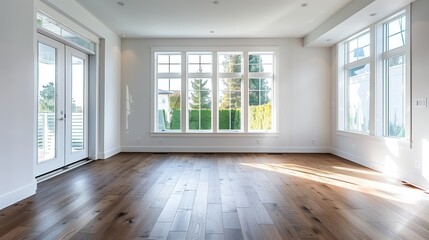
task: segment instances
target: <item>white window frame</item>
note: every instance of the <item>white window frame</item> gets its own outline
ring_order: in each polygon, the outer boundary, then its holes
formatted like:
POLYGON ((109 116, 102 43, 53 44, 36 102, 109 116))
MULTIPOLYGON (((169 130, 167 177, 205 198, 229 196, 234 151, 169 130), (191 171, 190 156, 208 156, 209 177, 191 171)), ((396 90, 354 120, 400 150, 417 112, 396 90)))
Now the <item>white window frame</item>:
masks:
POLYGON ((189 101, 186 101, 185 110, 186 112, 183 114, 186 120, 185 124, 186 126, 186 132, 190 132, 207 133, 213 132, 214 126, 214 122, 213 118, 214 112, 214 105, 213 107, 214 100, 214 96, 213 98, 214 92, 213 88, 214 89, 213 68, 214 63, 213 62, 213 52, 207 51, 191 51, 183 53, 185 54, 186 60, 184 63, 186 66, 185 79, 186 77, 186 87, 185 92, 186 90, 186 96, 185 100, 189 100, 191 96, 190 95, 191 87, 189 84, 189 79, 195 79, 199 78, 204 79, 210 79, 211 87, 211 104, 212 102, 211 111, 211 129, 201 130, 193 130, 189 128, 189 105, 189 101), (202 55, 204 54, 208 54, 212 55, 212 69, 210 73, 190 73, 188 68, 189 66, 188 56, 191 55, 202 55))
MULTIPOLYGON (((216 65, 217 71, 217 77, 216 86, 219 88, 220 79, 227 78, 240 78, 241 80, 241 109, 243 109, 244 110, 240 112, 240 120, 241 126, 240 130, 234 130, 220 129, 219 126, 219 118, 218 114, 219 112, 219 108, 217 107, 215 113, 216 111, 217 116, 216 117, 216 129, 218 132, 229 133, 234 133, 244 132, 245 126, 246 125, 243 120, 244 118, 245 120, 244 114, 243 112, 247 109, 244 102, 246 97, 245 94, 245 89, 244 89, 246 84, 244 78, 245 58, 245 52, 229 51, 220 51, 218 52, 217 53, 217 67, 216 65), (236 55, 241 55, 242 60, 241 63, 241 72, 233 73, 223 73, 219 71, 219 55, 225 55, 223 54, 236 55)), ((218 88, 216 93, 217 95, 216 102, 218 105, 220 98, 218 88)))
MULTIPOLYGON (((154 71, 153 72, 152 82, 154 83, 153 91, 153 95, 152 99, 154 100, 153 104, 154 106, 154 110, 152 115, 153 129, 157 132, 161 132, 157 129, 158 117, 158 80, 163 78, 170 79, 174 78, 177 79, 181 79, 182 84, 181 89, 181 107, 182 109, 183 99, 184 94, 183 87, 183 76, 185 75, 183 71, 183 58, 181 61, 181 73, 158 73, 158 55, 182 55, 181 51, 169 51, 159 52, 161 51, 152 54, 152 63, 154 71)), ((181 111, 180 115, 181 121, 180 126, 181 126, 180 130, 165 130, 162 132, 179 132, 183 131, 183 112, 181 111)))
POLYGON ((394 13, 382 20, 368 27, 349 38, 336 44, 337 57, 337 135, 353 135, 370 136, 382 140, 386 138, 393 139, 406 144, 411 143, 411 107, 410 58, 410 33, 411 29, 410 22, 410 8, 409 6, 394 13), (390 137, 385 135, 385 126, 386 118, 384 108, 384 80, 385 74, 384 61, 389 58, 404 55, 406 59, 405 99, 405 138, 390 137), (348 113, 347 107, 348 103, 344 101, 347 99, 346 73, 348 69, 364 64, 369 62, 370 66, 370 130, 368 134, 348 130, 346 118, 348 113), (384 51, 385 41, 383 33, 385 24, 404 15, 406 18, 406 42, 405 46, 393 49, 389 51, 384 51), (345 43, 362 33, 368 28, 371 35, 370 54, 368 58, 362 59, 349 63, 345 43))
POLYGON ((380 40, 377 52, 378 53, 377 64, 376 66, 379 72, 377 76, 381 80, 378 81, 377 96, 378 96, 377 100, 378 104, 377 109, 377 113, 378 119, 376 124, 377 128, 376 135, 388 138, 395 138, 401 140, 411 139, 411 94, 410 71, 410 31, 411 27, 410 22, 409 8, 406 8, 399 11, 380 22, 377 26, 377 34, 380 40), (388 120, 387 111, 386 92, 387 90, 385 85, 386 79, 386 61, 397 56, 405 56, 405 78, 404 101, 405 108, 404 111, 404 122, 405 136, 403 137, 388 136, 387 130, 388 120), (404 16, 405 16, 405 45, 391 50, 387 50, 387 36, 385 34, 385 25, 404 16))
POLYGON ((246 47, 206 47, 202 48, 198 47, 153 47, 151 50, 151 67, 152 71, 151 84, 151 116, 151 134, 154 136, 193 136, 197 137, 204 136, 238 136, 243 135, 247 136, 271 135, 276 136, 278 133, 278 107, 277 109, 278 96, 277 79, 279 79, 276 67, 279 63, 277 57, 279 49, 275 46, 253 46, 246 47), (155 56, 159 53, 178 53, 180 52, 182 56, 182 63, 181 61, 182 71, 181 78, 182 82, 181 95, 181 131, 157 131, 157 93, 157 73, 156 69, 157 65, 155 56), (273 81, 272 120, 272 129, 269 131, 249 131, 248 116, 248 52, 257 53, 273 53, 273 73, 272 75, 273 81), (219 77, 218 68, 218 52, 243 52, 242 67, 242 103, 243 107, 241 123, 243 126, 241 131, 219 131, 218 126, 218 81, 219 77), (188 115, 187 111, 188 101, 188 74, 187 69, 188 65, 187 58, 187 53, 211 53, 213 58, 212 63, 213 70, 211 75, 212 79, 212 130, 208 131, 188 131, 188 115))
MULTIPOLYGON (((247 52, 246 59, 247 63, 247 67, 245 71, 248 75, 247 76, 247 80, 245 88, 246 94, 245 102, 246 100, 246 105, 249 105, 249 91, 250 93, 249 80, 252 78, 268 78, 272 79, 273 83, 272 96, 273 101, 272 102, 272 106, 271 117, 272 121, 274 121, 276 112, 278 112, 274 110, 277 102, 276 100, 275 102, 275 90, 276 88, 274 87, 275 83, 275 74, 276 60, 275 53, 271 52, 266 52, 250 51, 252 52, 247 52), (273 54, 273 68, 271 73, 267 72, 250 72, 249 69, 249 55, 262 55, 265 54, 273 54)), ((247 128, 249 132, 268 132, 270 131, 260 130, 251 130, 250 127, 250 119, 248 111, 250 107, 246 109, 247 123, 247 128)), ((275 126, 274 122, 272 122, 271 127, 274 128, 275 126)))
POLYGON ((373 43, 373 35, 370 27, 352 36, 338 45, 339 53, 340 56, 339 61, 341 61, 342 65, 339 69, 338 94, 339 103, 338 120, 338 129, 342 131, 350 132, 354 133, 367 135, 371 133, 371 123, 373 116, 372 112, 373 100, 372 94, 370 94, 369 113, 369 132, 355 131, 349 129, 349 125, 347 124, 347 120, 349 113, 349 108, 349 78, 348 74, 349 70, 360 66, 369 64, 370 68, 370 92, 372 92, 373 86, 373 80, 372 73, 373 75, 372 59, 374 46, 373 43), (370 56, 356 60, 350 63, 348 54, 350 53, 349 46, 349 42, 359 38, 366 34, 370 34, 370 56))

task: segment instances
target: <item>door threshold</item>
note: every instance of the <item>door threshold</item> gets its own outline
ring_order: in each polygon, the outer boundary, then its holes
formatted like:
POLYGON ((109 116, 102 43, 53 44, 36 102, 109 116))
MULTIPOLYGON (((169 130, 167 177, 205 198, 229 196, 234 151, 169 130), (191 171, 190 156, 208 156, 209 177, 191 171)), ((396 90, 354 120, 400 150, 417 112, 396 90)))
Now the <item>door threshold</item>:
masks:
POLYGON ((84 165, 94 161, 95 160, 89 159, 83 159, 81 160, 76 162, 65 166, 47 173, 41 175, 36 177, 37 184, 38 183, 39 183, 54 177, 69 171, 84 165))

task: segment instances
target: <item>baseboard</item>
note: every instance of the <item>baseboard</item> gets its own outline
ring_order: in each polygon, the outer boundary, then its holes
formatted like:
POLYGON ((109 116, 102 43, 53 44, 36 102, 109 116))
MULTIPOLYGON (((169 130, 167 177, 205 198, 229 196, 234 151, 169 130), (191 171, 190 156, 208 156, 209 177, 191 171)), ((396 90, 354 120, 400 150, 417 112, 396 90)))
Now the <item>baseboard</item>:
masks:
POLYGON ((122 150, 122 148, 121 147, 117 147, 115 148, 114 148, 110 150, 105 152, 101 152, 97 154, 98 159, 106 159, 111 157, 121 152, 122 150))
POLYGON ((362 165, 380 172, 383 172, 384 168, 383 169, 384 166, 371 161, 366 160, 357 155, 356 155, 346 152, 336 149, 332 148, 331 149, 330 153, 356 163, 362 165))
POLYGON ((244 152, 255 153, 330 153, 330 148, 326 147, 267 147, 263 146, 259 147, 252 146, 252 147, 223 146, 222 146, 129 146, 125 147, 122 147, 122 152, 198 152, 216 152, 223 153, 221 152, 230 153, 240 153, 244 152))
POLYGON ((37 185, 37 183, 35 179, 32 183, 17 189, 5 194, 1 195, 0 196, 0 210, 9 206, 24 199, 33 195, 36 193, 37 185))

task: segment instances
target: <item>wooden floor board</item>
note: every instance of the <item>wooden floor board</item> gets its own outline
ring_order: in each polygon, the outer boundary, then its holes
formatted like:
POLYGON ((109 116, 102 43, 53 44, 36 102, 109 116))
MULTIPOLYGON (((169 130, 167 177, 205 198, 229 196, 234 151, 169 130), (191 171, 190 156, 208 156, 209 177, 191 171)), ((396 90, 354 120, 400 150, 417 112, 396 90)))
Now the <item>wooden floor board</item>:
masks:
POLYGON ((228 240, 257 239, 429 239, 429 196, 420 190, 406 186, 377 172, 329 154, 266 154, 236 153, 214 154, 186 153, 180 154, 122 153, 105 160, 95 161, 39 183, 36 194, 0 211, 0 240, 21 239, 198 239, 224 239, 228 240))

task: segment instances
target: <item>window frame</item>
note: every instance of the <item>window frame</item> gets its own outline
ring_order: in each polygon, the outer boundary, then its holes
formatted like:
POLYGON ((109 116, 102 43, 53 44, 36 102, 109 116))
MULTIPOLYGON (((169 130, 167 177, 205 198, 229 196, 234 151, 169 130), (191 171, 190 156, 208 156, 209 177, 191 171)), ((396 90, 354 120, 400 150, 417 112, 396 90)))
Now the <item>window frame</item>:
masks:
MULTIPOLYGON (((382 97, 381 101, 382 105, 379 113, 382 117, 380 125, 378 127, 382 130, 378 130, 378 134, 386 138, 401 139, 410 139, 411 133, 411 115, 410 110, 411 106, 410 59, 410 17, 408 9, 403 9, 380 22, 378 25, 379 36, 380 34, 382 39, 380 58, 378 62, 378 66, 380 69, 380 74, 382 81, 381 87, 378 93, 382 97), (404 105, 403 113, 404 129, 405 132, 403 137, 393 136, 389 135, 389 115, 388 108, 389 104, 387 91, 389 86, 387 85, 388 77, 388 61, 393 58, 403 56, 405 60, 403 64, 405 64, 404 89, 403 95, 404 105), (386 25, 405 16, 405 43, 403 46, 388 50, 388 41, 391 36, 387 34, 386 25)), ((396 34, 402 34, 400 32, 396 34)))
MULTIPOLYGON (((249 107, 247 111, 250 109, 249 97, 251 91, 250 86, 250 79, 255 78, 264 79, 268 79, 266 78, 272 79, 272 83, 271 84, 273 88, 274 89, 271 89, 272 102, 271 111, 271 118, 274 122, 276 112, 278 112, 274 110, 275 104, 276 106, 277 101, 275 101, 276 94, 275 93, 276 90, 275 85, 275 75, 276 57, 275 53, 271 52, 256 51, 252 51, 247 54, 246 60, 249 61, 250 55, 261 55, 272 54, 272 61, 273 59, 272 67, 272 71, 270 72, 250 72, 249 68, 250 64, 248 62, 247 66, 246 71, 248 75, 247 77, 248 81, 247 82, 247 86, 245 90, 247 95, 246 103, 249 107)), ((249 112, 246 112, 247 116, 248 131, 251 132, 269 132, 271 131, 261 130, 252 130, 251 127, 249 112)), ((275 127, 274 123, 272 122, 271 127, 271 129, 275 127)))
MULTIPOLYGON (((154 122, 154 126, 155 131, 160 132, 178 132, 182 131, 182 123, 183 119, 182 116, 183 114, 181 110, 180 115, 180 129, 176 130, 169 130, 165 129, 160 131, 158 127, 159 120, 158 119, 159 116, 158 111, 158 101, 159 103, 158 85, 159 79, 181 79, 182 83, 183 73, 183 61, 180 62, 181 69, 180 73, 175 72, 161 73, 158 72, 158 55, 181 55, 181 52, 177 51, 166 51, 164 52, 159 52, 153 55, 153 70, 154 68, 153 75, 153 81, 154 87, 151 89, 154 89, 154 96, 152 97, 153 101, 154 109, 153 116, 152 118, 154 122)), ((181 107, 182 109, 183 87, 183 83, 180 90, 181 102, 181 107)))
POLYGON ((277 104, 278 92, 277 83, 278 75, 276 67, 279 63, 276 57, 279 50, 277 46, 249 46, 245 47, 152 47, 151 50, 151 90, 151 135, 154 136, 219 136, 249 136, 253 135, 258 136, 262 134, 265 136, 270 135, 277 136, 278 123, 277 104), (249 131, 247 120, 248 106, 244 103, 248 103, 248 82, 243 79, 248 77, 248 58, 248 52, 265 52, 273 54, 273 86, 272 125, 271 131, 265 131, 261 132, 249 131), (157 85, 156 81, 157 75, 155 57, 157 53, 180 52, 182 56, 182 73, 181 78, 182 82, 181 97, 181 131, 159 131, 157 128, 157 119, 156 115, 157 107, 157 97, 156 91, 157 85), (187 57, 188 53, 212 53, 212 84, 211 88, 212 96, 212 129, 208 131, 200 131, 188 130, 188 113, 183 114, 183 111, 187 111, 188 101, 187 103, 188 93, 188 66, 187 57), (243 77, 242 81, 242 102, 243 108, 241 120, 242 129, 240 131, 234 130, 219 130, 218 115, 218 84, 219 78, 218 67, 218 53, 224 53, 226 52, 242 52, 242 73, 243 77))
POLYGON ((337 54, 337 82, 336 86, 337 90, 337 105, 336 109, 337 117, 336 130, 338 135, 358 136, 368 136, 382 140, 386 139, 390 139, 401 142, 400 144, 411 144, 411 111, 412 103, 411 99, 410 58, 410 33, 411 29, 410 22, 410 7, 408 6, 393 13, 343 41, 339 42, 336 46, 337 54), (346 124, 347 111, 346 106, 348 103, 344 101, 347 97, 346 80, 346 71, 352 67, 363 64, 364 63, 370 63, 370 129, 367 134, 348 130, 346 124), (405 137, 398 137, 386 136, 385 93, 385 61, 393 57, 405 55, 405 87, 404 91, 405 99, 404 125, 405 133, 405 137), (371 35, 370 54, 369 59, 362 59, 349 63, 346 48, 344 45, 347 41, 367 30, 368 28, 371 35), (406 41, 405 46, 385 51, 385 39, 384 25, 397 19, 405 15, 405 33, 406 41))
MULTIPOLYGON (((351 130, 347 120, 349 116, 350 96, 349 97, 350 89, 350 82, 349 71, 358 67, 362 66, 369 65, 369 74, 370 78, 369 81, 370 93, 372 88, 372 78, 371 76, 373 72, 372 63, 371 65, 372 59, 374 46, 373 45, 373 34, 371 34, 371 28, 367 28, 350 37, 344 41, 339 44, 339 55, 343 55, 342 60, 343 65, 339 69, 339 79, 341 82, 342 90, 343 88, 342 95, 338 98, 342 100, 342 112, 343 116, 337 118, 341 119, 342 123, 337 126, 339 130, 358 134, 369 135, 371 131, 372 107, 372 94, 370 94, 369 107, 369 121, 368 132, 361 131, 351 130), (349 53, 350 55, 349 43, 352 41, 357 40, 366 34, 369 34, 370 44, 369 43, 370 51, 369 56, 350 62, 349 53)), ((341 92, 339 88, 337 92, 341 92)))
MULTIPOLYGON (((213 52, 196 52, 188 51, 185 52, 186 62, 184 63, 186 66, 185 78, 186 78, 186 96, 185 100, 189 100, 191 96, 190 97, 191 87, 189 83, 191 79, 208 79, 210 83, 210 90, 211 110, 210 129, 190 129, 190 121, 189 114, 190 108, 189 106, 190 102, 186 101, 185 109, 186 127, 186 132, 205 132, 209 133, 213 131, 213 93, 213 52), (200 65, 201 63, 201 56, 206 54, 210 54, 212 59, 211 64, 211 69, 210 73, 203 72, 199 73, 193 73, 189 72, 189 55, 200 55, 200 65)), ((199 120, 201 128, 201 115, 199 120)))

